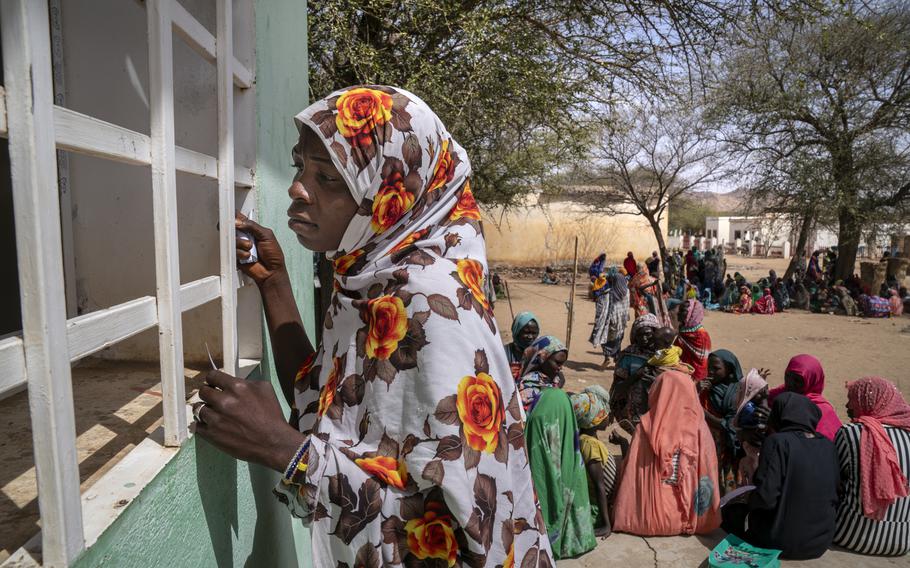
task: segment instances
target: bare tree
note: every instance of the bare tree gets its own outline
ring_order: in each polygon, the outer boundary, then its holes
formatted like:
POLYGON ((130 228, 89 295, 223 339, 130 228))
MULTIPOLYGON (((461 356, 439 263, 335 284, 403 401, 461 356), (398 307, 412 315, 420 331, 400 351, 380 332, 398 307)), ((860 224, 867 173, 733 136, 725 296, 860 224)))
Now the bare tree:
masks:
POLYGON ((615 214, 639 214, 647 220, 656 238, 662 259, 668 255, 661 225, 670 205, 681 196, 714 183, 725 177, 724 167, 729 161, 729 156, 711 128, 706 125, 699 110, 687 105, 681 107, 667 104, 655 104, 626 109, 614 115, 610 121, 612 128, 604 131, 601 145, 596 154, 598 161, 595 180, 604 187, 604 196, 594 207, 615 214))

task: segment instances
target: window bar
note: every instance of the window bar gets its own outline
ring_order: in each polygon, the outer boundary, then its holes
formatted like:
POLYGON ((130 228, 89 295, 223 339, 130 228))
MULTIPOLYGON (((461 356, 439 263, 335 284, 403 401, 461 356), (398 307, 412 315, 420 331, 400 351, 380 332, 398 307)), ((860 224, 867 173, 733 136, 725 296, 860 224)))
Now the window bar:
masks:
POLYGON ((159 340, 164 417, 164 445, 178 446, 188 437, 187 429, 181 311, 179 293, 180 289, 176 186, 173 84, 172 22, 169 9, 171 5, 170 0, 148 0, 147 5, 149 49, 149 71, 151 126, 151 160, 159 340))
POLYGON ((3 60, 7 99, 9 146, 13 186, 15 223, 20 277, 24 350, 42 531, 43 564, 65 567, 82 551, 84 543, 70 363, 67 356, 66 309, 55 148, 48 3, 29 0, 3 0, 1 9, 3 60))
POLYGON ((220 245, 221 299, 223 343, 223 369, 230 374, 236 374, 238 354, 237 323, 237 296, 236 242, 234 226, 235 195, 234 178, 233 99, 233 81, 232 0, 217 0, 216 59, 218 104, 218 170, 220 245))

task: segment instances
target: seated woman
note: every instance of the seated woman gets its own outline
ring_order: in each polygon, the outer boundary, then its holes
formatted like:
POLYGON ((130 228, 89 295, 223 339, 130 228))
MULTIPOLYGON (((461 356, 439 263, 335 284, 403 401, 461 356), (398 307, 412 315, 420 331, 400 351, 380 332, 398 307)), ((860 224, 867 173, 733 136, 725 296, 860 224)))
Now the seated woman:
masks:
POLYGON ((706 534, 716 529, 720 523, 716 457, 710 433, 701 415, 701 408, 690 376, 675 370, 667 370, 659 376, 650 390, 648 412, 643 416, 624 459, 614 506, 613 530, 643 536, 664 536, 686 534, 706 534))
POLYGON ((543 336, 535 340, 531 346, 526 350, 520 375, 517 385, 524 409, 527 414, 532 411, 543 391, 553 387, 559 388, 563 386, 564 380, 561 375, 561 369, 567 360, 568 352, 563 343, 554 336, 543 336))
POLYGON ((541 280, 542 284, 553 285, 557 285, 560 283, 559 278, 552 266, 547 266, 541 280))
POLYGON ((744 376, 738 358, 729 350, 721 349, 711 353, 708 358, 708 378, 698 382, 699 397, 704 409, 704 419, 709 428, 715 444, 719 469, 720 493, 723 495, 736 488, 738 451, 733 423, 737 407, 738 384, 744 376))
POLYGON ((576 556, 592 550, 596 544, 585 469, 579 447, 579 433, 571 401, 565 392, 557 388, 544 388, 535 399, 536 403, 528 415, 524 433, 532 479, 537 493, 544 522, 555 558, 560 559, 576 556))
POLYGON ((805 396, 819 407, 821 416, 818 426, 818 432, 833 442, 836 434, 842 423, 832 405, 822 395, 825 383, 825 375, 821 364, 817 358, 807 354, 802 354, 792 357, 785 371, 785 383, 771 390, 769 394, 769 404, 773 405, 776 397, 786 391, 797 393, 805 396))
POLYGON ((745 313, 750 313, 753 305, 751 290, 746 286, 741 286, 740 289, 739 300, 733 307, 733 311, 740 314, 745 313))
POLYGON ((602 386, 594 385, 585 389, 581 392, 570 396, 580 433, 580 450, 587 474, 589 499, 591 507, 591 514, 595 529, 595 536, 606 537, 611 533, 609 502, 615 488, 617 473, 617 462, 610 453, 606 445, 598 439, 596 432, 606 430, 609 405, 609 394, 602 386))
POLYGON ((656 316, 648 314, 638 318, 633 322, 630 333, 631 344, 619 353, 610 392, 610 401, 611 421, 618 421, 629 420, 640 413, 630 402, 629 394, 634 382, 636 372, 645 365, 648 360, 654 353, 653 337, 655 331, 660 327, 656 316))
POLYGON ((518 380, 520 376, 524 354, 525 350, 538 338, 540 331, 539 323, 536 316, 531 311, 526 311, 518 314, 514 319, 511 328, 512 342, 504 346, 512 373, 513 379, 518 380))
POLYGON ((682 348, 682 361, 693 367, 694 371, 692 377, 697 381, 707 377, 707 361, 711 348, 711 337, 702 325, 704 314, 704 307, 699 301, 691 299, 680 305, 678 313, 678 333, 675 344, 682 348))
POLYGON ((767 315, 773 315, 777 310, 775 300, 770 289, 766 287, 764 290, 763 296, 754 302, 752 309, 752 313, 767 315))
POLYGON ((893 556, 904 555, 910 552, 910 499, 907 488, 907 480, 910 476, 910 407, 894 384, 879 377, 867 377, 848 384, 847 410, 852 422, 839 430, 835 442, 838 454, 843 491, 840 506, 838 510, 834 543, 857 553, 893 556))
POLYGON ((815 431, 822 412, 808 398, 789 391, 777 397, 772 406, 768 426, 772 432, 764 442, 753 482, 755 489, 745 495, 744 502, 729 503, 723 509, 723 529, 759 547, 781 550, 784 558, 799 560, 817 558, 824 554, 832 542, 838 503, 838 464, 833 443, 815 431))
POLYGON ((628 391, 628 409, 624 420, 620 422, 620 426, 631 435, 639 423, 642 415, 648 411, 649 407, 648 399, 651 387, 658 376, 668 370, 674 370, 682 372, 691 377, 693 370, 691 366, 681 361, 681 349, 677 346, 672 345, 676 333, 670 328, 666 327, 657 329, 654 336, 655 353, 633 376, 631 385, 628 391))
POLYGON ((758 465, 760 450, 767 433, 767 424, 770 411, 768 404, 769 387, 760 370, 752 369, 739 383, 736 390, 737 397, 735 417, 733 421, 733 426, 742 455, 736 467, 736 483, 739 487, 753 484, 753 477, 758 465))
POLYGON ((790 299, 787 287, 782 279, 778 279, 772 287, 772 293, 777 311, 782 312, 786 310, 790 307, 790 299))

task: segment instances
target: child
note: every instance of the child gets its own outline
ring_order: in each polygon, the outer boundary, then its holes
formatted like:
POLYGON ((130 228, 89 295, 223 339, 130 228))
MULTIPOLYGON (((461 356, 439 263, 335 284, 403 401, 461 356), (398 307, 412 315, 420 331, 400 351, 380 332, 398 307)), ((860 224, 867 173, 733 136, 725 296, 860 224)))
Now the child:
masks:
POLYGON ((609 503, 615 486, 617 474, 617 466, 607 447, 597 438, 597 432, 606 429, 609 409, 609 394, 602 386, 594 385, 585 389, 580 393, 570 395, 580 432, 580 451, 584 461, 588 479, 588 486, 596 536, 605 538, 611 534, 609 503))

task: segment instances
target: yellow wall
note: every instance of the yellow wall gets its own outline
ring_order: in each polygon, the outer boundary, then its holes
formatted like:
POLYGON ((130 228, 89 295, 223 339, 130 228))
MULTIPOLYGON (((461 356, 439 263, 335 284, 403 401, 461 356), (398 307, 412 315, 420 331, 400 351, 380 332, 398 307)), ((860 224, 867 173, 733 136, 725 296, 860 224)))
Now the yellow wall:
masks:
MULTIPOLYGON (((485 208, 483 212, 488 258, 490 262, 517 265, 538 266, 572 261, 575 235, 579 237, 579 262, 584 265, 604 250, 612 261, 624 259, 628 251, 632 251, 637 259, 643 260, 657 249, 657 242, 649 225, 643 217, 629 214, 613 215, 602 213, 592 213, 575 203, 563 201, 539 206, 535 205, 513 208, 504 213, 498 209, 485 208)), ((661 224, 665 239, 667 232, 667 221, 665 217, 661 224)))

